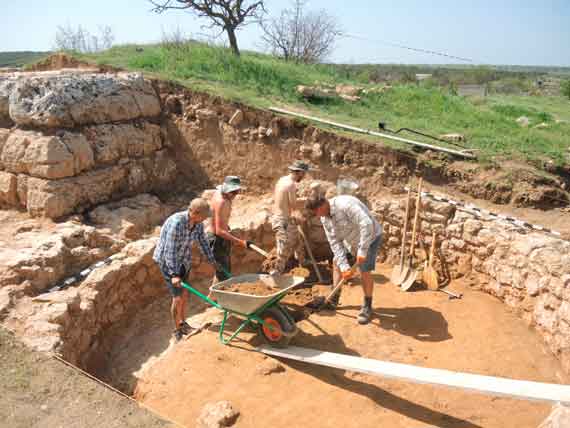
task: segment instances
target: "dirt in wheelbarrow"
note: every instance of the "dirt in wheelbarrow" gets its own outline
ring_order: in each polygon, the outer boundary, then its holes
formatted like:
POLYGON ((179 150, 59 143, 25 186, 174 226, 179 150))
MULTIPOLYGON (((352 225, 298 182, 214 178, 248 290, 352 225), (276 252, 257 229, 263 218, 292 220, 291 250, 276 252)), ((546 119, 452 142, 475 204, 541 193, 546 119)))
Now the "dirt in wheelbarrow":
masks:
POLYGON ((257 281, 255 282, 245 282, 234 284, 229 285, 221 289, 224 291, 259 296, 267 296, 276 293, 280 289, 272 287, 265 283, 261 281, 257 281))

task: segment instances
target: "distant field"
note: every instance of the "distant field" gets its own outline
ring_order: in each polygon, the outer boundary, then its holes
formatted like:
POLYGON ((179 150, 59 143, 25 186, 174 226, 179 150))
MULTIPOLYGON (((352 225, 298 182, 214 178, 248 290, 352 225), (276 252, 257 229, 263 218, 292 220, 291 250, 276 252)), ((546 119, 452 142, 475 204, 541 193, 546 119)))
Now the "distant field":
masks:
MULTIPOLYGON (((308 65, 285 62, 269 55, 243 51, 241 58, 236 58, 226 49, 191 42, 173 49, 158 45, 120 46, 101 53, 81 56, 88 61, 108 64, 133 70, 142 70, 156 77, 173 80, 192 88, 205 91, 262 108, 272 105, 291 107, 318 116, 369 129, 377 129, 378 120, 386 122, 391 129, 410 128, 432 135, 454 132, 463 133, 467 138, 467 144, 477 150, 482 160, 512 159, 530 161, 538 165, 549 158, 558 164, 566 163, 570 144, 570 124, 556 123, 556 119, 570 117, 570 101, 560 97, 496 96, 472 100, 453 95, 447 89, 432 85, 418 86, 414 83, 394 85, 392 89, 381 93, 368 93, 358 102, 352 103, 338 99, 328 101, 308 102, 295 92, 296 85, 311 85, 317 82, 331 84, 356 84, 371 88, 380 85, 368 83, 367 74, 358 69, 335 65, 308 65), (528 128, 522 128, 515 121, 520 116, 529 116, 532 125, 528 128), (533 128, 540 123, 547 123, 547 128, 533 128)), ((400 70, 407 66, 382 66, 400 70)))
POLYGON ((17 51, 19 52, 0 52, 0 67, 21 67, 30 63, 36 62, 50 54, 48 52, 17 51))

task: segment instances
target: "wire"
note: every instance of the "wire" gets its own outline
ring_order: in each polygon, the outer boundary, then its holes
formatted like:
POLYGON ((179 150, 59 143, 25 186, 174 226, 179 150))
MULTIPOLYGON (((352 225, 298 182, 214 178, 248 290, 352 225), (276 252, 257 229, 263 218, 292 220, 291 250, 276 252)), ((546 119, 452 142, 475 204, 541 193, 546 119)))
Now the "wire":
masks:
POLYGON ((369 38, 357 35, 345 33, 340 33, 339 36, 342 37, 358 39, 373 42, 379 43, 390 46, 422 53, 441 56, 462 61, 467 62, 473 63, 474 60, 467 58, 457 56, 435 51, 417 48, 411 47, 396 43, 374 39, 369 38))

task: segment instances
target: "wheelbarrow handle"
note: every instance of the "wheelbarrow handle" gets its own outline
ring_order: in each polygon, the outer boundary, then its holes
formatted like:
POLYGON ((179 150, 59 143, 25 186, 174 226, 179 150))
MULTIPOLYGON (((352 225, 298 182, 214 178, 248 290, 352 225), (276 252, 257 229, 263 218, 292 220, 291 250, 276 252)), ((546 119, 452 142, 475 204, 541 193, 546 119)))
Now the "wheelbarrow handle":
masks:
POLYGON ((213 306, 221 310, 224 310, 224 308, 216 302, 200 292, 190 285, 183 281, 181 281, 181 286, 186 289, 191 293, 197 296, 203 300, 207 302, 213 306))

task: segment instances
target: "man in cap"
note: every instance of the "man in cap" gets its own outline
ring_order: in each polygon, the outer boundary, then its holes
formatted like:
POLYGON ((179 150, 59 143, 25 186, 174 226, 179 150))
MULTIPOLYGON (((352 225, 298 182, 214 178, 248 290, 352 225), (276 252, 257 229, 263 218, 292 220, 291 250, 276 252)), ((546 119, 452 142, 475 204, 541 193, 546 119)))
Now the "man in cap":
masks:
POLYGON ((306 174, 310 169, 309 165, 305 162, 297 160, 288 167, 289 174, 280 178, 275 185, 274 198, 273 215, 271 219, 272 227, 276 237, 277 257, 277 262, 273 273, 283 273, 287 262, 293 253, 296 253, 297 259, 301 266, 304 262, 305 255, 303 243, 300 238, 297 227, 297 221, 293 216, 293 211, 300 208, 296 193, 297 191, 297 183, 303 180, 306 174))
POLYGON ((250 242, 240 239, 231 233, 228 225, 231 214, 233 201, 242 189, 240 177, 234 176, 226 176, 222 185, 217 186, 216 190, 210 201, 210 206, 214 215, 207 221, 206 228, 207 235, 216 261, 221 269, 216 270, 215 276, 218 281, 222 281, 228 278, 231 271, 231 244, 235 243, 245 248, 249 248, 250 242))
MULTIPOLYGON (((360 324, 369 323, 372 313, 373 281, 371 273, 374 269, 377 255, 382 242, 382 227, 369 210, 358 198, 350 195, 340 195, 328 200, 321 195, 316 194, 310 197, 305 203, 305 207, 320 218, 332 251, 334 255, 333 286, 343 279, 347 280, 353 276, 353 271, 350 266, 349 261, 350 256, 356 256, 356 262, 361 272, 361 277, 364 296, 364 302, 357 319, 360 324)), ((331 300, 335 308, 339 301, 340 289, 331 300)))
POLYGON ((153 255, 153 259, 158 265, 162 273, 169 291, 172 297, 171 314, 175 325, 174 336, 178 342, 186 334, 190 332, 190 327, 185 321, 186 308, 189 296, 188 291, 181 286, 181 282, 186 280, 192 265, 192 242, 197 241, 203 254, 207 257, 209 263, 216 268, 216 263, 205 234, 202 222, 210 215, 210 209, 207 201, 201 198, 197 198, 191 201, 188 211, 173 213, 165 222, 161 229, 160 237, 153 255))

